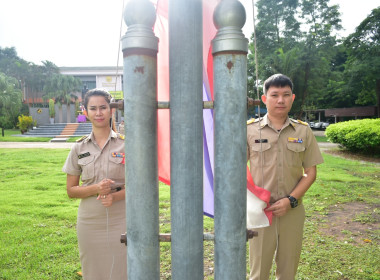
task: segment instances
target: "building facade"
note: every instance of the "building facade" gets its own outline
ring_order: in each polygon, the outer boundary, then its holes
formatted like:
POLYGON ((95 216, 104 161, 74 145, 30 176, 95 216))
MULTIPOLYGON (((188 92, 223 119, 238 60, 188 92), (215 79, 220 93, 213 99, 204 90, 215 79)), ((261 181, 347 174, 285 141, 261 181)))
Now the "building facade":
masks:
MULTIPOLYGON (((82 82, 82 91, 73 93, 78 97, 79 104, 81 104, 87 91, 94 88, 104 88, 117 100, 123 99, 123 67, 111 67, 102 66, 100 67, 59 67, 60 73, 63 75, 69 75, 79 78, 82 82)), ((52 122, 57 123, 73 123, 77 122, 78 109, 75 104, 71 104, 68 106, 64 104, 60 106, 56 104, 55 107, 55 115, 54 120, 50 120, 48 104, 44 102, 42 97, 43 95, 42 88, 40 92, 31 92, 26 87, 23 91, 24 95, 24 103, 28 104, 29 110, 29 114, 37 123, 37 125, 44 125, 52 122)), ((122 118, 122 112, 117 111, 116 116, 116 122, 120 122, 122 118)))

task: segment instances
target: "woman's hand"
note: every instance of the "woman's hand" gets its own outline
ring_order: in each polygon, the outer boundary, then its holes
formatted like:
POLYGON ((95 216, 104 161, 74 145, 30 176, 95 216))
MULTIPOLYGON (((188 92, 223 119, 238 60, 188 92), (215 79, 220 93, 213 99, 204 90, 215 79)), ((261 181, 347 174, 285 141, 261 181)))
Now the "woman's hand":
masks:
POLYGON ((110 179, 104 179, 98 183, 98 193, 100 196, 110 194, 111 190, 111 185, 114 184, 114 181, 110 179))
POLYGON ((112 205, 113 201, 113 195, 111 194, 107 194, 109 195, 100 195, 97 197, 98 201, 100 199, 103 206, 106 207, 110 207, 112 205))

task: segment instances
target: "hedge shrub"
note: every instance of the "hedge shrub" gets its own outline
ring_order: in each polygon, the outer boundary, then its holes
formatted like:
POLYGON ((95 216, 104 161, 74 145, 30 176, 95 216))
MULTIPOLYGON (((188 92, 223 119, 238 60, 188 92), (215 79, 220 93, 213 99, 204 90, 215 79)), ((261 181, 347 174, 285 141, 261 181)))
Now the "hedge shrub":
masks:
POLYGON ((333 124, 328 126, 325 133, 327 137, 330 142, 337 143, 341 145, 349 150, 354 152, 371 153, 380 154, 380 118, 375 119, 368 119, 354 120, 333 124))

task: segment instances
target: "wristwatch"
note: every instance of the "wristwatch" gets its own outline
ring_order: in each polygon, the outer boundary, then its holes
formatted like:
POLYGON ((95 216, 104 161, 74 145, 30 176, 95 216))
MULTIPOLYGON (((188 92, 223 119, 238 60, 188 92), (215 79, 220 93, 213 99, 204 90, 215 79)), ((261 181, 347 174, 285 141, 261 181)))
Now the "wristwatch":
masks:
POLYGON ((290 201, 291 208, 294 208, 298 206, 298 201, 295 197, 291 196, 287 196, 287 197, 290 201))

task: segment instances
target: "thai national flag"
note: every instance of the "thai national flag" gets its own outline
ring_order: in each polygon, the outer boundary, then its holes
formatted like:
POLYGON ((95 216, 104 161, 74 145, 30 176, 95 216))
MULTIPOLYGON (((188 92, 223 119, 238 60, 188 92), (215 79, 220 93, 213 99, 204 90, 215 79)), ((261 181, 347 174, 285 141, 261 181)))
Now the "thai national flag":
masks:
MULTIPOLYGON (((154 28, 155 35, 159 38, 158 67, 158 101, 169 101, 169 49, 168 32, 169 28, 168 23, 168 0, 151 0, 156 7, 157 16, 154 28)), ((203 114, 204 176, 204 201, 203 206, 204 214, 213 218, 214 212, 214 193, 213 189, 214 151, 214 134, 213 113, 212 109, 204 109, 203 114)), ((211 50, 211 40, 214 38, 217 31, 213 23, 213 12, 219 0, 203 0, 203 101, 213 101, 213 62, 211 50)), ((169 110, 158 110, 158 164, 159 180, 170 185, 170 119, 169 110)), ((248 228, 268 226, 271 220, 270 214, 263 211, 266 208, 269 201, 270 193, 254 184, 249 171, 247 172, 248 203, 251 209, 255 208, 255 215, 247 219, 248 224, 248 228)), ((248 214, 253 211, 248 209, 248 214)))

